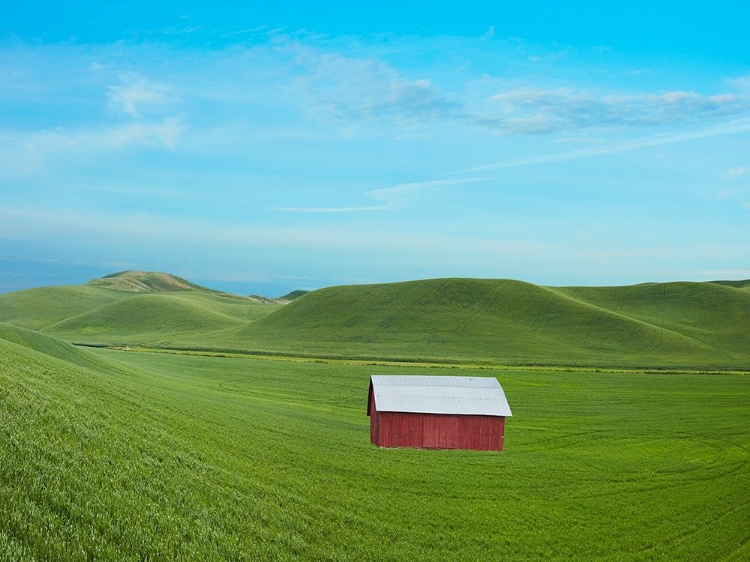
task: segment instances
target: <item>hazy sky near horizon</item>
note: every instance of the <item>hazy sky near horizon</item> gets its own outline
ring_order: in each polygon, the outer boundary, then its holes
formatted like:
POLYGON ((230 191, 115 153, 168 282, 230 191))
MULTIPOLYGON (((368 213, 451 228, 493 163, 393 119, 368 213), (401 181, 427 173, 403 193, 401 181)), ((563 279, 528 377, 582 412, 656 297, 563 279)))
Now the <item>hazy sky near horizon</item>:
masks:
POLYGON ((750 4, 746 2, 578 2, 575 9, 558 2, 293 2, 280 6, 250 2, 3 2, 0 29, 0 292, 50 284, 75 283, 123 269, 167 271, 215 288, 276 296, 297 288, 442 277, 513 278, 546 285, 617 285, 652 281, 750 278, 750 4))

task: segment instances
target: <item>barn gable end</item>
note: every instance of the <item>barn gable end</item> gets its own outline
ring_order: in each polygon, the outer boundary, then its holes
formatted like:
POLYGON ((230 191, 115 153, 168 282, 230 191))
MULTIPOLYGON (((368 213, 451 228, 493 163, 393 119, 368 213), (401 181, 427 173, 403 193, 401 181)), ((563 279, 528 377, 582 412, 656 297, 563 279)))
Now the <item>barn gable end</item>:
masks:
POLYGON ((504 434, 504 419, 512 414, 502 389, 497 380, 490 377, 381 376, 373 374, 370 381, 367 412, 371 419, 371 443, 384 447, 450 448, 502 451, 504 434))

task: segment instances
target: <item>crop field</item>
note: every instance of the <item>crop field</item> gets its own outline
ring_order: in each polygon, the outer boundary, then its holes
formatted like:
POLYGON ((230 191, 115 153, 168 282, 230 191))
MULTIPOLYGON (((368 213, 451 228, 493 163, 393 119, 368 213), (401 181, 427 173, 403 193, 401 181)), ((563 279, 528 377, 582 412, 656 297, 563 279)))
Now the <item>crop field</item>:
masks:
POLYGON ((36 332, 6 326, 0 333, 0 560, 541 560, 750 560, 750 377, 745 374, 603 372, 556 369, 411 367, 284 359, 262 359, 80 349, 36 332), (506 423, 505 452, 381 449, 370 445, 365 403, 370 374, 495 375, 503 386, 515 416, 506 423))

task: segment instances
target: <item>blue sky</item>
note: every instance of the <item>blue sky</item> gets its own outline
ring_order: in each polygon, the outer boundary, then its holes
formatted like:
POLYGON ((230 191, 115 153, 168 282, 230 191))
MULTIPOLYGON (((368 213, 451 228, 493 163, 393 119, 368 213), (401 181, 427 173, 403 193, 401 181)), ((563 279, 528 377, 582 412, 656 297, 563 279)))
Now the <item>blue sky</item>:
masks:
POLYGON ((155 2, 3 2, 0 46, 0 291, 86 280, 122 269, 164 270, 219 289, 276 296, 293 289, 450 276, 518 279, 546 285, 617 285, 652 281, 750 278, 750 46, 747 39, 750 3, 631 2, 617 7, 603 2, 556 3, 408 2, 239 3, 155 2))

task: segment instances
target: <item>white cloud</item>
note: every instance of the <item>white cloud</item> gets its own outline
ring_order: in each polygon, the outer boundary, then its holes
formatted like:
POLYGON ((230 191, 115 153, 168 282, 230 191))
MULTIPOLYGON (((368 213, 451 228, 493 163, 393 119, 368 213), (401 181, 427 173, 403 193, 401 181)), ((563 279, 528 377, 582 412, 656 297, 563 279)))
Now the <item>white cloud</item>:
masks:
POLYGON ((25 177, 50 174, 47 164, 57 158, 76 154, 88 157, 131 147, 139 147, 151 149, 174 149, 181 140, 183 128, 181 121, 176 118, 169 118, 160 122, 152 123, 135 122, 97 129, 81 129, 75 130, 60 128, 28 132, 6 131, 0 130, 0 161, 5 163, 0 169, 0 177, 25 177))
POLYGON ((508 89, 486 97, 486 88, 491 79, 486 76, 460 84, 451 79, 439 81, 440 75, 409 76, 377 56, 380 51, 357 44, 357 49, 337 52, 313 44, 287 43, 284 47, 264 54, 276 57, 289 56, 299 77, 295 80, 292 93, 310 113, 324 120, 349 123, 360 122, 394 123, 401 126, 429 122, 450 122, 484 128, 496 133, 528 135, 592 129, 616 130, 679 125, 750 116, 750 91, 744 89, 741 80, 730 82, 731 91, 708 95, 690 90, 644 91, 639 92, 605 91, 582 87, 543 88, 535 85, 508 89), (356 56, 345 54, 354 51, 356 56))
POLYGON ((459 171, 458 173, 470 173, 480 171, 568 161, 592 156, 622 153, 652 147, 699 139, 750 131, 750 119, 741 119, 724 123, 708 128, 653 135, 613 144, 599 146, 581 150, 549 154, 516 157, 459 171))
POLYGON ((741 207, 745 209, 750 210, 750 202, 745 203, 741 204, 741 207))
POLYGON ((374 59, 348 57, 338 53, 332 53, 296 44, 292 50, 296 54, 295 61, 303 72, 302 77, 295 81, 294 89, 298 96, 300 91, 306 96, 304 102, 309 112, 326 120, 343 121, 399 120, 418 121, 452 118, 460 111, 461 105, 447 96, 427 78, 408 79, 387 63, 374 59))
POLYGON ((727 176, 729 179, 733 179, 739 177, 743 175, 748 171, 743 167, 738 166, 729 170, 728 169, 727 176))
POLYGON ((162 85, 151 83, 142 76, 135 74, 128 74, 121 77, 122 86, 108 86, 108 96, 112 105, 131 116, 135 117, 139 117, 139 109, 145 105, 161 105, 167 103, 168 99, 167 94, 167 88, 162 85))
MULTIPOLYGON (((377 59, 354 58, 297 45, 305 76, 298 81, 297 88, 306 93, 309 110, 322 118, 344 121, 400 120, 405 121, 453 121, 480 127, 504 134, 536 134, 596 128, 636 128, 685 124, 710 119, 738 117, 750 113, 750 94, 741 92, 706 95, 692 91, 678 90, 662 92, 601 92, 564 87, 556 88, 522 87, 499 92, 487 98, 494 106, 488 108, 479 101, 445 91, 426 78, 411 80, 389 65, 377 59)), ((487 85, 491 78, 484 76, 477 83, 487 85)))
POLYGON ((499 106, 500 112, 473 115, 470 119, 475 123, 501 132, 526 134, 547 133, 591 128, 634 127, 660 126, 687 123, 702 119, 746 115, 750 110, 750 96, 723 94, 709 96, 687 91, 673 91, 660 94, 654 93, 609 93, 604 95, 566 88, 548 89, 525 87, 499 93, 488 98, 499 106))
POLYGON ((666 93, 661 96, 663 99, 669 103, 674 103, 690 98, 692 94, 682 91, 678 91, 674 92, 670 92, 666 93))

